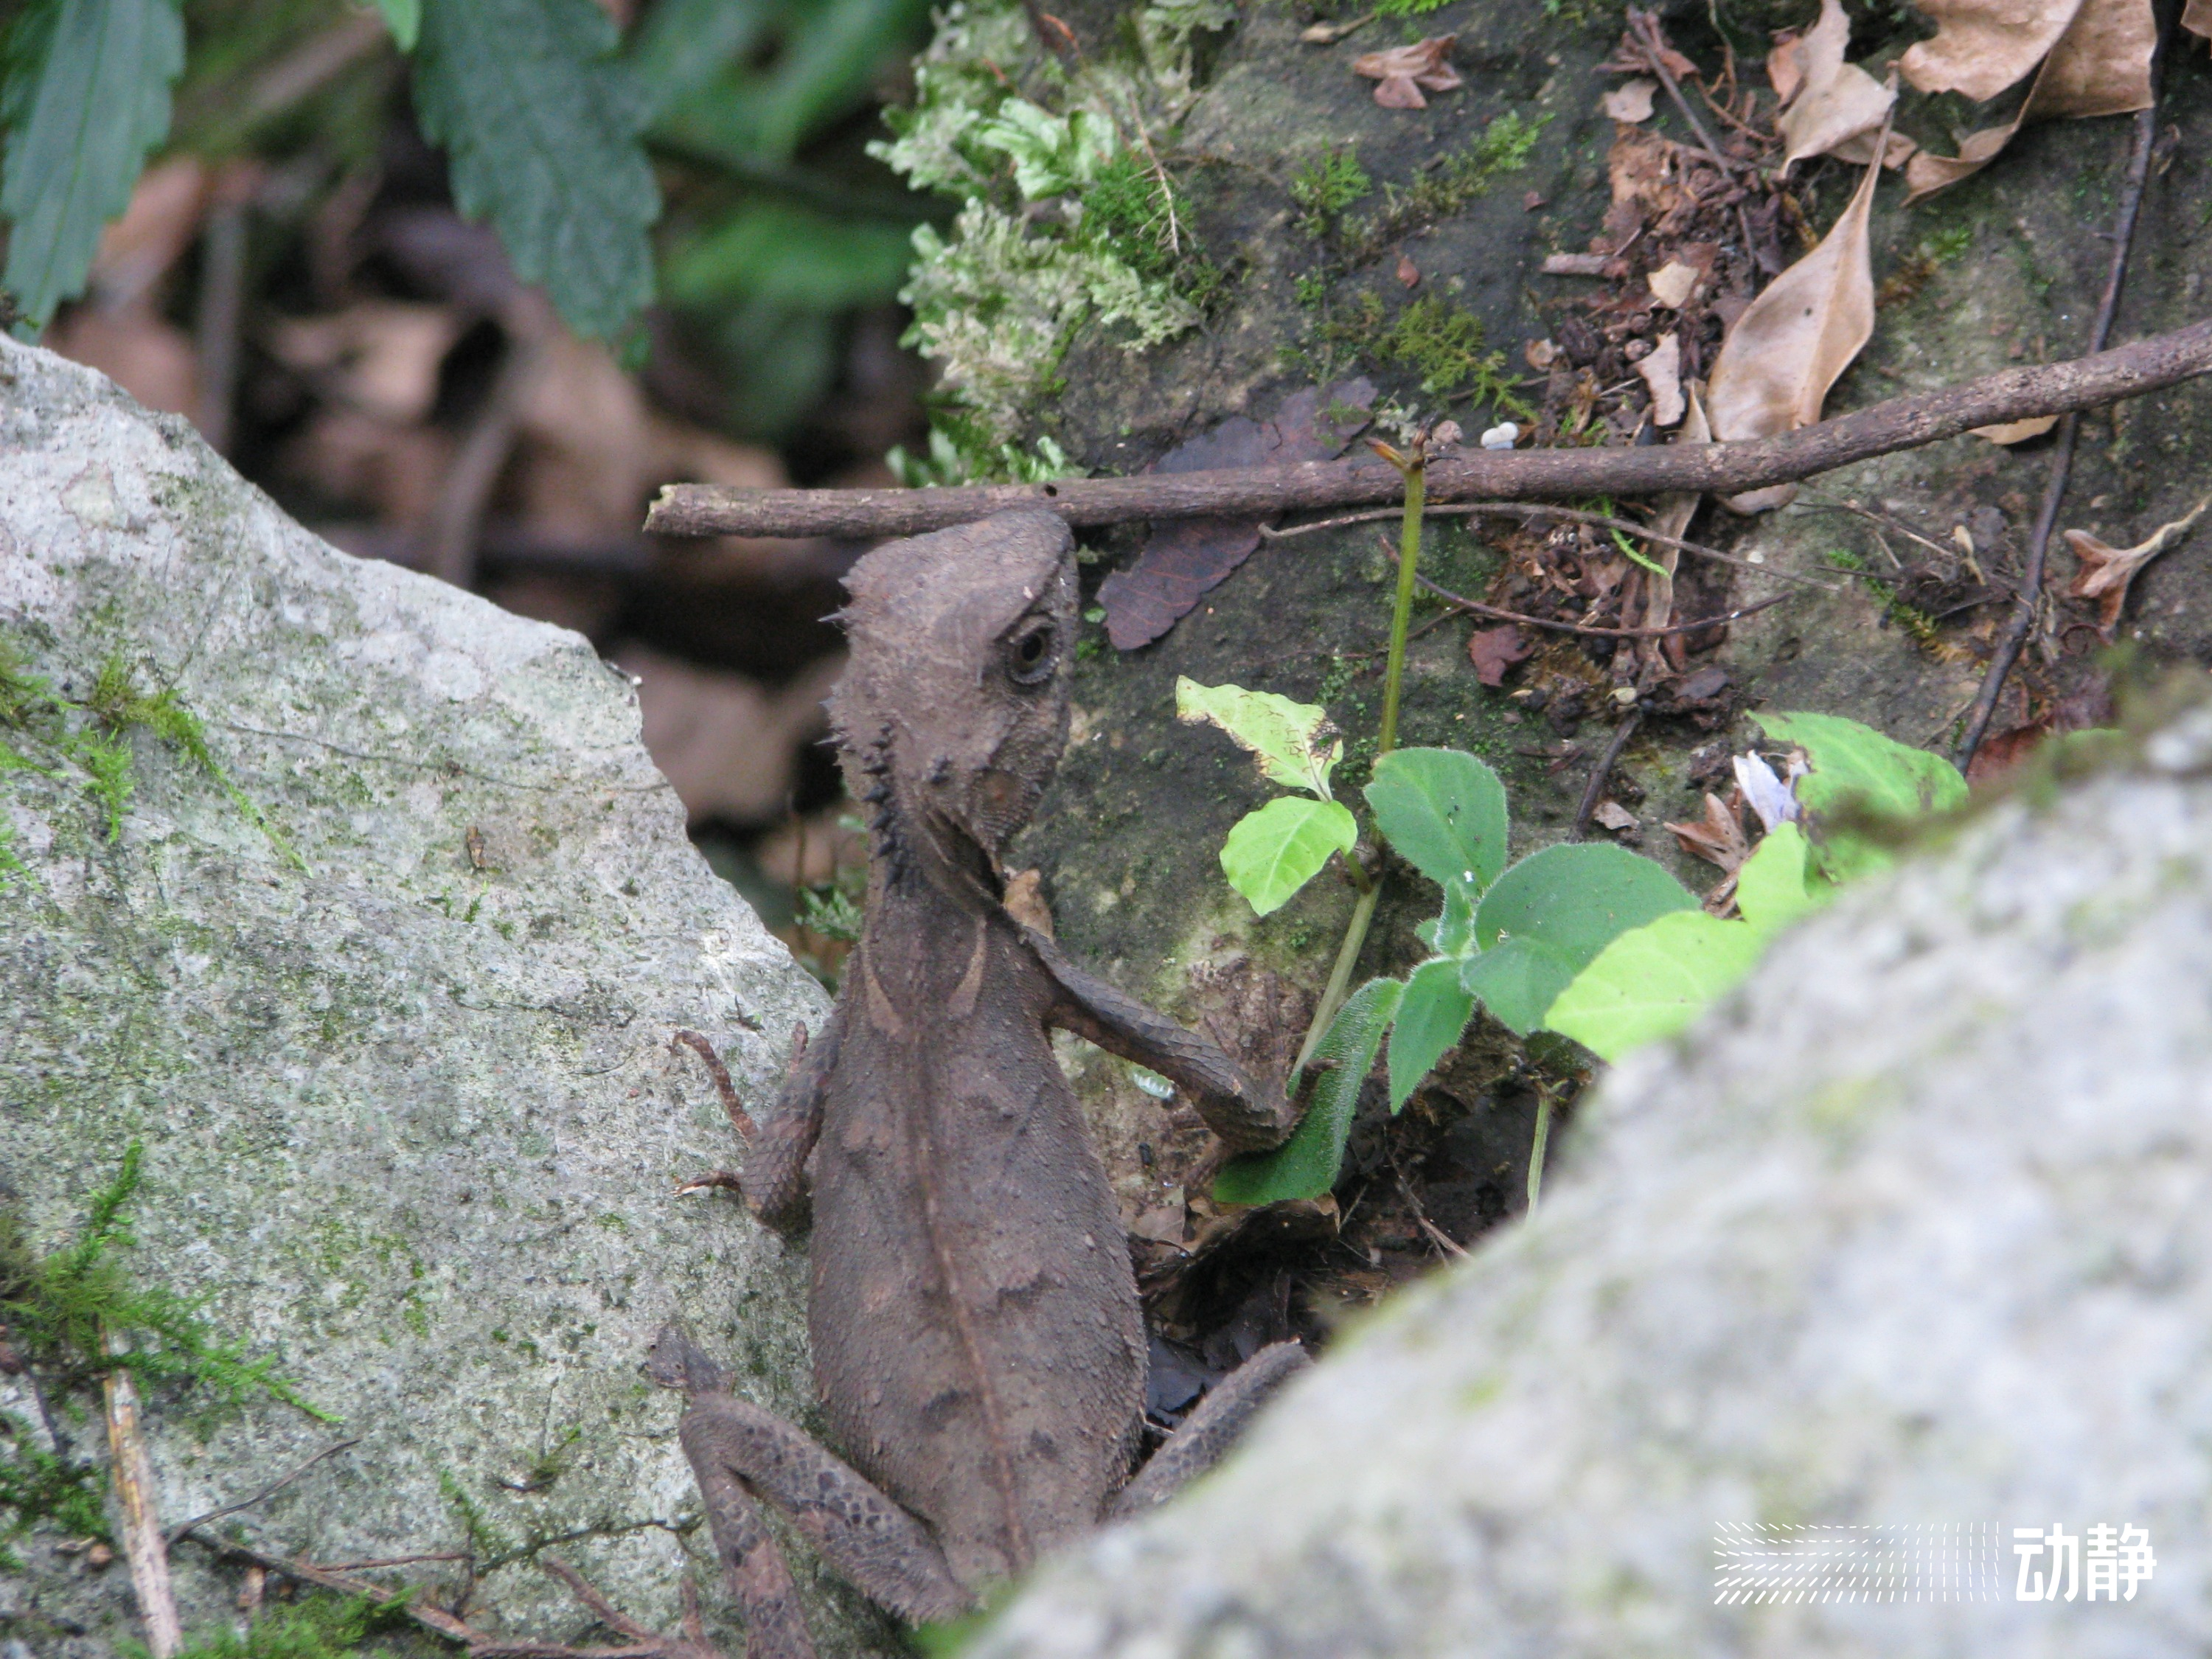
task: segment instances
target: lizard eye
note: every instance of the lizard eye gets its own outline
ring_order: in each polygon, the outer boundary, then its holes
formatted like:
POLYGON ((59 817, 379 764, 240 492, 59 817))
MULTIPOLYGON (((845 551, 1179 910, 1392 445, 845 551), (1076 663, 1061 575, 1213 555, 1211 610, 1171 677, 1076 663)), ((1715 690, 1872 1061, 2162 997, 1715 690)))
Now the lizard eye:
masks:
POLYGON ((1058 665, 1057 631, 1051 622, 1039 619, 1012 636, 1006 644, 1006 672, 1016 684, 1026 686, 1039 685, 1050 678, 1058 665))

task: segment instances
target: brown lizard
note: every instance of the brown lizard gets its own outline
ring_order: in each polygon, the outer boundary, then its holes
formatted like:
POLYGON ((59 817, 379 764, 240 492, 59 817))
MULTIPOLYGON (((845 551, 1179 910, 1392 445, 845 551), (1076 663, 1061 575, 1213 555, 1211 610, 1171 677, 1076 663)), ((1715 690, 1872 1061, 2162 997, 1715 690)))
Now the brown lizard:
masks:
POLYGON ((756 1215, 784 1231, 805 1224, 805 1166, 812 1155, 811 1333, 818 1395, 845 1460, 730 1390, 726 1376, 672 1325, 654 1341, 647 1374, 690 1395, 680 1431, 732 1590, 745 1611, 750 1659, 798 1659, 812 1652, 790 1578, 755 1500, 782 1510, 834 1566, 879 1603, 913 1621, 943 1620, 1103 1520, 1150 1506, 1219 1456, 1249 1411, 1305 1361, 1294 1342, 1264 1350, 1218 1386, 1133 1480, 1148 1353, 1127 1244, 1109 1182, 1049 1044, 1048 1027, 1066 1028, 1170 1079, 1231 1149, 1263 1149, 1289 1134, 1297 1110, 1279 1086, 1255 1083, 1218 1048, 1086 973, 1005 907, 1001 849, 1033 812, 1066 744, 1078 588, 1072 537, 1057 517, 1029 509, 876 548, 846 577, 850 662, 831 705, 851 791, 873 808, 866 919, 832 1014, 756 1134, 739 1186, 756 1215))

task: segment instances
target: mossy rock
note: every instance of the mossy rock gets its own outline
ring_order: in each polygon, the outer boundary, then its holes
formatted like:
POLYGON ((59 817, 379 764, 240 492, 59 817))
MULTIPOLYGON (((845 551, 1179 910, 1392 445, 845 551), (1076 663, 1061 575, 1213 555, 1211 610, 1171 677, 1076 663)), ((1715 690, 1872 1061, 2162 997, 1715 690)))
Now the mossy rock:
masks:
MULTIPOLYGON (((809 1412, 802 1261, 721 1199, 673 1197, 679 1179, 734 1160, 730 1126, 697 1060, 668 1045, 678 1026, 706 1033, 756 1105, 773 1091, 796 1021, 821 1019, 826 999, 685 842, 682 809, 641 749, 633 690, 582 641, 399 568, 342 556, 289 520, 173 418, 148 414, 92 370, 0 341, 0 642, 69 703, 112 660, 191 714, 246 811, 191 756, 144 729, 125 734, 132 790, 117 830, 55 739, 82 718, 52 713, 0 739, 35 769, 0 772, 0 825, 15 864, 0 889, 0 1170, 34 1251, 66 1241, 135 1139, 146 1148, 129 1274, 195 1298, 213 1330, 274 1364, 332 1424, 273 1401, 211 1418, 191 1390, 152 1393, 147 1408, 161 1517, 170 1525, 259 1492, 342 1438, 355 1443, 224 1522, 265 1550, 331 1563, 472 1551, 481 1570, 467 1611, 482 1627, 574 1642, 590 1619, 529 1557, 549 1542, 639 1620, 672 1630, 684 1575, 726 1607, 674 1430, 681 1402, 641 1380, 637 1363, 659 1322, 684 1315, 761 1402, 802 1420, 809 1412)), ((91 1659, 139 1632, 123 1566, 95 1573, 43 1522, 16 1543, 28 1571, 0 1575, 0 1648, 91 1659)), ((188 1630, 230 1620, 238 1570, 189 1541, 173 1551, 188 1630)), ((886 1626, 811 1577, 811 1556, 794 1553, 820 1631, 837 1650, 890 1651, 886 1626)), ((105 1463, 96 1397, 52 1404, 76 1454, 105 1463)), ((459 1588, 460 1565, 431 1560, 398 1570, 437 1596, 459 1588)), ((0 1376, 0 1409, 38 1425, 23 1379, 0 1376)))

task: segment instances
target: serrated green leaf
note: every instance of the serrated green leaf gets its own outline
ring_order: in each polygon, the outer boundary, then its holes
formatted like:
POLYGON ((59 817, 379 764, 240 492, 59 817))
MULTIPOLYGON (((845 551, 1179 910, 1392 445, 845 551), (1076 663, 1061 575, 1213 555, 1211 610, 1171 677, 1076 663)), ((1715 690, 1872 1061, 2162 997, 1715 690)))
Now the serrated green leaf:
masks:
POLYGON ((1560 953, 1531 939, 1514 939, 1478 955, 1459 958, 1462 986, 1495 1018, 1524 1037, 1540 1025, 1549 1006, 1575 977, 1578 967, 1560 953))
POLYGON ((1351 851, 1357 841, 1357 825, 1348 808, 1333 801, 1285 795, 1243 817, 1231 830, 1220 852, 1220 863, 1232 886, 1247 898, 1258 915, 1266 915, 1279 908, 1325 866, 1333 853, 1351 851))
POLYGON ((0 277, 31 328, 43 330, 58 303, 82 292, 105 223, 124 212, 147 154, 167 134, 171 112, 170 87, 185 65, 185 34, 176 0, 37 0, 15 21, 6 36, 6 79, 0 85, 0 124, 6 138, 5 176, 0 176, 0 213, 10 224, 6 266, 0 277))
POLYGON ((660 210, 658 191, 639 136, 645 122, 644 101, 624 65, 615 59, 616 27, 592 0, 424 0, 413 87, 417 114, 425 136, 447 149, 455 201, 465 217, 491 219, 520 277, 542 285, 565 320, 580 333, 610 337, 628 324, 653 296, 653 264, 646 232, 660 210))
POLYGON ((1810 846, 1796 823, 1784 823, 1769 833, 1740 868, 1735 897, 1742 917, 1762 937, 1768 936, 1802 916, 1823 906, 1837 890, 1832 884, 1816 876, 1810 866, 1810 846))
POLYGON ((1723 921, 1695 909, 1668 914, 1619 936, 1559 994, 1545 1018, 1546 1027, 1573 1038, 1608 1061, 1645 1042, 1672 1035, 1686 1026, 1711 1002, 1739 982, 1756 963, 1765 945, 1765 936, 1744 921, 1723 921))
POLYGON ((1315 1063, 1334 1062, 1315 1085, 1308 1109, 1291 1139, 1269 1152, 1241 1155, 1225 1163, 1216 1180, 1213 1196, 1223 1204, 1253 1205, 1317 1196, 1330 1190, 1340 1169, 1344 1147, 1364 1085, 1406 988, 1401 981, 1379 977, 1364 984, 1345 1002, 1315 1052, 1315 1063))
POLYGON ((1458 960, 1440 958, 1420 964, 1408 978, 1389 1036, 1389 1064, 1390 1110, 1396 1114, 1443 1054, 1458 1042, 1472 1016, 1474 998, 1462 986, 1458 960))
POLYGON ((375 4, 396 44, 402 52, 412 52, 418 40, 421 21, 422 0, 374 0, 375 4))
POLYGON ((1329 775, 1344 752, 1342 743, 1329 729, 1325 711, 1318 706, 1300 704, 1277 694, 1253 691, 1231 684, 1208 687, 1179 675, 1176 685, 1177 718, 1186 722, 1210 722, 1218 726, 1258 759, 1264 777, 1286 787, 1306 790, 1323 799, 1329 799, 1329 775))
POLYGON ((1840 882, 1875 872, 1894 862, 1890 851, 1866 837, 1832 825, 1838 816, 1855 811, 1900 821, 1954 809, 1966 803, 1968 785, 1954 766, 1939 756, 1899 743, 1870 727, 1843 717, 1800 713, 1753 714, 1768 738, 1804 749, 1811 770, 1796 782, 1795 793, 1813 821, 1819 861, 1831 878, 1840 882))
POLYGON ((1505 865, 1509 813, 1504 786, 1494 770, 1474 755, 1440 747, 1397 750, 1376 761, 1373 778, 1364 791, 1381 832, 1400 854, 1439 886, 1467 885, 1477 895, 1492 885, 1505 865))

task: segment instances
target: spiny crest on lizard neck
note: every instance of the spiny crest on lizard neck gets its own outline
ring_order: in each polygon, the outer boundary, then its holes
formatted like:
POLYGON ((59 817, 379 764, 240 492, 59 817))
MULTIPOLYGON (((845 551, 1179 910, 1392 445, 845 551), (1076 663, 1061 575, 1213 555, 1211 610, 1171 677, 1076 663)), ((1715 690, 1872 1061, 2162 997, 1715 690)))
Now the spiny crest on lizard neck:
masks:
POLYGON ((862 557, 844 579, 852 602, 838 615, 850 640, 851 659, 830 705, 853 795, 877 808, 878 840, 896 843, 903 821, 965 836, 995 860, 1006 841, 1028 820, 1052 775, 1066 740, 1069 714, 1068 674, 1075 630, 1077 583, 1073 538, 1060 519, 1037 509, 1018 509, 951 529, 888 543, 862 557))

